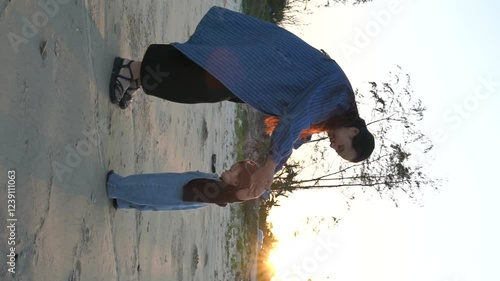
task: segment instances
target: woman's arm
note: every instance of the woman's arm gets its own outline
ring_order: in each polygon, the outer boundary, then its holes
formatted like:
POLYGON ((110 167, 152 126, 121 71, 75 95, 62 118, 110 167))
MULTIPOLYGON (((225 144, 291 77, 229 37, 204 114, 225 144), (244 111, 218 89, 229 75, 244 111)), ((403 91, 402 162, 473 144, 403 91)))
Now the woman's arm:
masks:
POLYGON ((250 187, 245 189, 241 189, 236 192, 236 198, 240 200, 251 200, 260 197, 265 191, 269 189, 273 181, 274 175, 274 171, 277 165, 271 158, 267 158, 265 164, 256 171, 251 177, 250 187))

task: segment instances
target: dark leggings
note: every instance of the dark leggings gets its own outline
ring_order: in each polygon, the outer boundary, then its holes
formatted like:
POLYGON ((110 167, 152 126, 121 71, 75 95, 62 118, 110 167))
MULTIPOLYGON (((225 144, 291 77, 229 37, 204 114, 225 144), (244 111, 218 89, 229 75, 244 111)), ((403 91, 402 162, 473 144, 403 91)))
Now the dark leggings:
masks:
POLYGON ((155 44, 149 46, 143 58, 141 69, 141 76, 142 88, 146 94, 151 95, 174 102, 183 103, 212 103, 224 101, 228 101, 244 103, 219 81, 177 49, 171 45, 163 45, 155 44))

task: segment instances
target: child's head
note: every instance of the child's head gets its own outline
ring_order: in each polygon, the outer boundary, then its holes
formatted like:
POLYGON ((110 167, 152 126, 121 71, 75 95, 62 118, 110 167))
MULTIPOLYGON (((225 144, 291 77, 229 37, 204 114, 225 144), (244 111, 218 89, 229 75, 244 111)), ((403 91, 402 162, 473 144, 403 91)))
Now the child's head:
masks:
POLYGON ((239 188, 248 188, 250 183, 250 179, 251 175, 255 173, 259 168, 258 164, 251 160, 244 160, 238 162, 231 166, 229 170, 222 172, 221 177, 222 181, 230 185, 235 186, 239 188))

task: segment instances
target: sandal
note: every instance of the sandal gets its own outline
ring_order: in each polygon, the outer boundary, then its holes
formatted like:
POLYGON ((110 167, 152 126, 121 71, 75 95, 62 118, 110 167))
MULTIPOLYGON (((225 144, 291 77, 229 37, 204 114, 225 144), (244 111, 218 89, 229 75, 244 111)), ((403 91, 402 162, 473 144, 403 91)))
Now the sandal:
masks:
POLYGON ((132 82, 135 80, 132 73, 131 64, 135 61, 123 59, 119 57, 115 57, 109 87, 109 93, 110 99, 113 104, 117 104, 121 100, 132 82), (128 69, 129 72, 131 77, 127 77, 120 74, 120 71, 124 68, 128 69), (130 82, 129 84, 123 83, 118 79, 122 79, 126 82, 130 82))
POLYGON ((124 94, 122 98, 119 102, 119 106, 121 109, 125 109, 129 107, 129 106, 133 101, 133 97, 136 92, 140 89, 140 84, 139 86, 138 80, 134 80, 124 94))

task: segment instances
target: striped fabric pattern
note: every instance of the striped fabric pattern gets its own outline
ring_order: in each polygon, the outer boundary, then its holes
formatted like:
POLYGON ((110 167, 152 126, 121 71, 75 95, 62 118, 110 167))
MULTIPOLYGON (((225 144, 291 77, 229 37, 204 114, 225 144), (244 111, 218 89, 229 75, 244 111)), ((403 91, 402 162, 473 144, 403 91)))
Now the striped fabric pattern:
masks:
POLYGON ((184 43, 172 43, 175 47, 219 80, 239 98, 256 109, 266 114, 278 116, 282 119, 272 135, 268 154, 278 165, 277 171, 286 162, 294 147, 298 148, 301 142, 296 143, 301 130, 308 128, 313 124, 326 120, 330 116, 338 115, 348 110, 354 95, 348 79, 337 63, 293 34, 271 23, 219 7, 212 7, 203 18, 188 41, 184 43))

